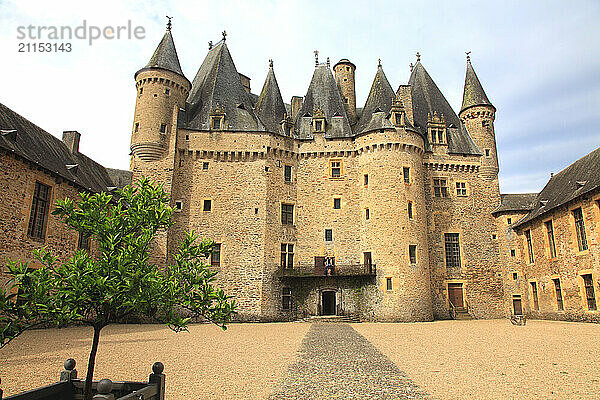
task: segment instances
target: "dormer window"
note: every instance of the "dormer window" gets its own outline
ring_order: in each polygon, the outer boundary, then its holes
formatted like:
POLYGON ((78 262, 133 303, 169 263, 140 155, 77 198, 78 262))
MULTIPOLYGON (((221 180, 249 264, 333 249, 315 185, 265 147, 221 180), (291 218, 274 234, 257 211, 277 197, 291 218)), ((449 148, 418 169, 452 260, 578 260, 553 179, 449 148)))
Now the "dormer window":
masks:
POLYGON ((399 112, 395 112, 397 113, 394 113, 394 125, 397 126, 404 126, 404 114, 399 112))
POLYGON ((221 116, 212 116, 211 119, 211 129, 215 130, 219 130, 222 129, 222 123, 223 117, 221 116))
POLYGON ((323 123, 321 120, 318 120, 314 122, 314 127, 316 132, 320 132, 322 131, 323 123))
POLYGON ((428 114, 427 123, 430 141, 433 144, 447 144, 447 134, 445 120, 444 115, 438 116, 435 111, 432 117, 431 114, 428 114))
POLYGON ((314 111, 312 120, 313 126, 313 131, 316 132, 325 132, 325 115, 323 110, 322 109, 318 109, 314 111))

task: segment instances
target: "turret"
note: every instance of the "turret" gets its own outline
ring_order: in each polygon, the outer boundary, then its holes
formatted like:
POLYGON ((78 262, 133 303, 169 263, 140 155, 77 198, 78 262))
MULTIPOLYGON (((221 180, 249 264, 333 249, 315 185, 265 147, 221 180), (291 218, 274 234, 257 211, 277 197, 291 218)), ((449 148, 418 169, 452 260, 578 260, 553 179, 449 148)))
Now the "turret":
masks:
POLYGON ((138 158, 144 161, 153 161, 161 159, 169 145, 169 138, 175 129, 173 125, 175 115, 179 108, 185 106, 185 102, 192 85, 182 72, 171 32, 171 22, 169 18, 166 32, 147 65, 135 73, 137 95, 133 125, 131 149, 133 158, 138 158))
POLYGON ((496 178, 499 171, 494 126, 494 122, 496 109, 488 99, 486 94, 475 72, 471 63, 469 54, 467 52, 467 64, 462 107, 459 116, 471 137, 482 153, 482 163, 481 170, 482 174, 485 178, 492 179, 496 178))
POLYGON ((342 59, 334 65, 334 70, 336 82, 339 89, 350 124, 353 125, 357 122, 356 101, 355 82, 355 72, 356 66, 347 59, 342 59))

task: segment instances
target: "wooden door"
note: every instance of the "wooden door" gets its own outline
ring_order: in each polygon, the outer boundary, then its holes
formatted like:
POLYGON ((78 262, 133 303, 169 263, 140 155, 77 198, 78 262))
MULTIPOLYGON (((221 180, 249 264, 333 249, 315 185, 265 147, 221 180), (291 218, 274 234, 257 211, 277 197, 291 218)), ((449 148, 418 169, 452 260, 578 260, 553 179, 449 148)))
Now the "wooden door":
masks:
POLYGON ((462 283, 448 283, 448 293, 449 301, 453 304, 456 309, 460 310, 464 309, 463 292, 463 288, 462 283))
POLYGON ((513 298, 513 303, 514 315, 523 315, 522 308, 521 296, 516 296, 514 297, 513 298))
POLYGON ((314 259, 314 274, 317 275, 324 275, 325 273, 325 257, 321 256, 315 256, 314 259))
POLYGON ((322 315, 336 315, 336 291, 322 291, 322 315))

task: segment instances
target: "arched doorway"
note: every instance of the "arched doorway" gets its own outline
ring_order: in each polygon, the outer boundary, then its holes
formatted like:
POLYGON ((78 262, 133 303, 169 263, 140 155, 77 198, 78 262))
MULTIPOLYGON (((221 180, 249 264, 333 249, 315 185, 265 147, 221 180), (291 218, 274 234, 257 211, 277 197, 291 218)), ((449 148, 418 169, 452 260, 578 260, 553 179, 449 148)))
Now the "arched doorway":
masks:
POLYGON ((322 315, 336 315, 336 291, 332 290, 325 290, 321 292, 322 315))

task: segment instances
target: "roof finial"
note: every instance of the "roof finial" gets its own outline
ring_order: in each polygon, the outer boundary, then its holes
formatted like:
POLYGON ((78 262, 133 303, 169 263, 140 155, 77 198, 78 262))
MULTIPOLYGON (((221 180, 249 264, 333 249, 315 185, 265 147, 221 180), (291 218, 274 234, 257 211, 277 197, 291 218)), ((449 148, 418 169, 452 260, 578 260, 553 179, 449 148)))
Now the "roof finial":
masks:
POLYGON ((470 62, 470 55, 471 51, 467 51, 469 52, 465 52, 467 60, 467 62, 471 63, 470 62))
POLYGON ((269 59, 269 66, 272 70, 273 66, 273 60, 271 59, 269 59))
POLYGON ((421 55, 418 51, 416 54, 417 60, 417 62, 420 62, 420 59, 421 55))
POLYGON ((413 63, 410 63, 410 71, 412 72, 414 68, 414 67, 413 63))
POLYGON ((326 62, 328 69, 330 66, 330 59, 328 56, 326 62))
POLYGON ((378 60, 378 67, 381 67, 382 66, 380 57, 378 60))
POLYGON ((227 34, 225 30, 222 32, 222 38, 223 36, 222 40, 225 41, 226 41, 226 38, 227 34))
POLYGON ((171 31, 172 23, 171 21, 173 17, 166 16, 167 20, 168 18, 167 27, 167 31, 171 31))
POLYGON ((318 54, 319 54, 318 50, 316 50, 314 51, 315 59, 315 64, 317 67, 319 63, 318 60, 318 54))
POLYGON ((213 46, 213 42, 211 40, 210 42, 209 40, 208 45, 209 50, 211 50, 213 46))

